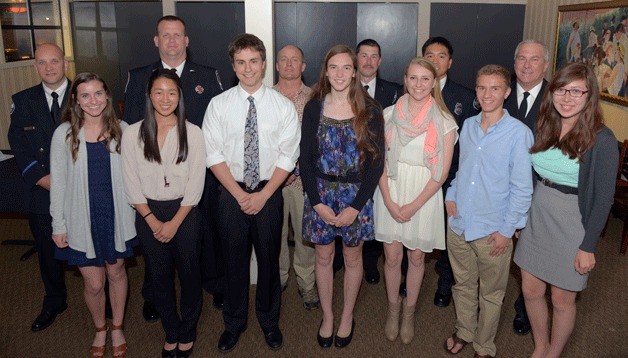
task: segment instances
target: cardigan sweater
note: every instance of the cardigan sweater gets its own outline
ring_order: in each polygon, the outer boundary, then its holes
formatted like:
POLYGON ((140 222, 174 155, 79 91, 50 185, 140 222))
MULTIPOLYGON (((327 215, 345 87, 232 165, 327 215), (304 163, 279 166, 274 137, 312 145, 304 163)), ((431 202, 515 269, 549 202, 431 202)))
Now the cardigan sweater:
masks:
POLYGON ((594 145, 583 154, 578 173, 578 194, 579 210, 582 216, 582 224, 585 231, 585 235, 579 248, 586 252, 595 253, 597 244, 608 217, 614 198, 614 193, 619 157, 616 138, 608 127, 604 126, 596 135, 594 145))
MULTIPOLYGON (((321 203, 316 181, 317 175, 317 162, 321 155, 318 150, 318 139, 317 135, 321 117, 321 104, 317 98, 313 98, 305 105, 303 116, 299 163, 303 186, 312 207, 321 203)), ((375 134, 375 141, 373 145, 378 154, 373 161, 370 154, 366 159, 358 175, 360 182, 358 191, 350 206, 360 212, 366 203, 373 195, 383 171, 384 165, 385 144, 384 131, 384 121, 380 105, 367 108, 369 115, 368 124, 369 131, 375 134)))
MULTIPOLYGON (((69 122, 63 122, 54 132, 51 145, 50 167, 51 171, 50 210, 52 221, 53 234, 67 234, 67 241, 70 247, 78 251, 85 252, 88 259, 96 258, 91 232, 89 196, 87 152, 84 129, 81 128, 78 135, 79 145, 76 162, 73 162, 70 145, 66 137, 70 126, 69 122)), ((134 221, 135 217, 134 210, 129 204, 125 194, 122 176, 122 170, 121 155, 115 151, 116 142, 112 140, 109 144, 111 167, 112 190, 114 206, 114 239, 116 252, 124 252, 126 248, 125 242, 132 239, 136 236, 134 221)), ((128 125, 124 122, 119 122, 123 131, 128 125)))

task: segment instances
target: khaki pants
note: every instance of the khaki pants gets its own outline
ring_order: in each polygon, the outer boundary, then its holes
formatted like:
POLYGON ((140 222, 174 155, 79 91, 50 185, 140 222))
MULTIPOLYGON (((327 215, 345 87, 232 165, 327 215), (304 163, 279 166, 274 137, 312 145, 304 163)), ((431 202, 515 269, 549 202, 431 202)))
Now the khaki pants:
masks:
POLYGON ((289 228, 289 219, 293 227, 295 247, 293 262, 293 267, 297 277, 297 284, 302 291, 308 291, 314 288, 315 282, 315 252, 313 244, 303 241, 302 234, 302 224, 304 201, 304 195, 300 190, 287 186, 282 189, 284 203, 283 224, 282 229, 281 248, 279 261, 280 267, 280 278, 282 286, 287 282, 290 265, 290 261, 288 244, 289 228))
POLYGON ((452 291, 457 318, 456 322, 457 336, 468 342, 472 342, 476 352, 483 355, 496 356, 496 347, 494 343, 501 312, 501 308, 507 285, 513 245, 511 241, 506 252, 500 256, 492 257, 489 254, 494 244, 487 243, 487 237, 470 242, 465 242, 464 235, 459 236, 448 227, 447 246, 456 284, 453 287, 452 291))

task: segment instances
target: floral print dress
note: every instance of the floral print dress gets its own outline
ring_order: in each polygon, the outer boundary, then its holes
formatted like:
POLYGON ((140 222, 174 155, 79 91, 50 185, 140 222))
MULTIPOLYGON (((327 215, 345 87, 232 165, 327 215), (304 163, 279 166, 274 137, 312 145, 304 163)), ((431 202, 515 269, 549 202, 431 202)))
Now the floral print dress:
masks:
MULTIPOLYGON (((319 172, 331 176, 337 176, 341 177, 354 176, 359 172, 359 152, 357 148, 357 141, 353 127, 353 119, 339 120, 326 117, 321 115, 317 136, 318 140, 318 151, 321 155, 316 165, 319 172)), ((369 199, 351 225, 339 228, 326 224, 313 208, 306 194, 304 206, 303 229, 303 238, 313 243, 325 245, 333 242, 336 237, 341 237, 347 246, 358 246, 361 241, 369 241, 374 239, 373 218, 373 200, 369 199)), ((344 209, 351 205, 360 187, 360 183, 348 183, 316 178, 318 190, 322 204, 329 206, 337 215, 344 209)))

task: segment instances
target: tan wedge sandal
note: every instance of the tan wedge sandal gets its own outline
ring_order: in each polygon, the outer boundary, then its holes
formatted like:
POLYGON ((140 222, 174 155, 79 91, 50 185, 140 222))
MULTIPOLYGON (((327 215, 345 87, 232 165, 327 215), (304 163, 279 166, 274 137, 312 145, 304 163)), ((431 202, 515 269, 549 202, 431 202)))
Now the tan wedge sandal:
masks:
MULTIPOLYGON (((104 355, 106 348, 106 338, 105 340, 105 345, 99 346, 91 346, 90 349, 90 354, 92 358, 99 358, 104 357, 104 355)), ((106 324, 101 327, 97 327, 96 329, 96 333, 97 333, 109 330, 106 324)))
MULTIPOLYGON (((118 358, 122 358, 126 356, 126 352, 128 347, 127 343, 124 343, 118 346, 112 346, 112 353, 113 357, 118 358)), ((124 324, 120 324, 122 325, 112 325, 111 327, 112 331, 115 330, 123 330, 124 328, 124 324)))

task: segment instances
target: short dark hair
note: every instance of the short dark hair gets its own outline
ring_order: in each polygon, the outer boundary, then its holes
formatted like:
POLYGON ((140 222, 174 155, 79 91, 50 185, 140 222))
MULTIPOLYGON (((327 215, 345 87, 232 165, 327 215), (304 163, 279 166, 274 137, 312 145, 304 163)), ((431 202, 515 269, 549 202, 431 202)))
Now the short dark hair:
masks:
POLYGON ((425 56, 425 54, 427 47, 433 44, 439 44, 447 48, 449 55, 450 58, 453 58, 453 53, 454 51, 452 46, 450 42, 445 38, 440 36, 435 36, 437 37, 431 37, 423 44, 422 49, 422 55, 425 56))
POLYGON ((186 26, 185 22, 180 18, 176 16, 172 15, 167 15, 162 17, 157 21, 156 28, 156 34, 159 35, 158 28, 161 22, 166 21, 176 21, 181 22, 184 28, 184 35, 186 26))
POLYGON ((233 64, 235 53, 247 48, 252 49, 259 52, 261 56, 262 61, 266 61, 266 50, 263 41, 253 34, 244 33, 239 35, 238 35, 232 39, 228 46, 228 53, 230 58, 233 64))
POLYGON ((365 39, 358 43, 358 44, 356 47, 356 54, 360 52, 360 47, 362 46, 366 46, 377 47, 378 51, 378 54, 381 58, 381 48, 377 41, 376 41, 373 39, 365 39))

